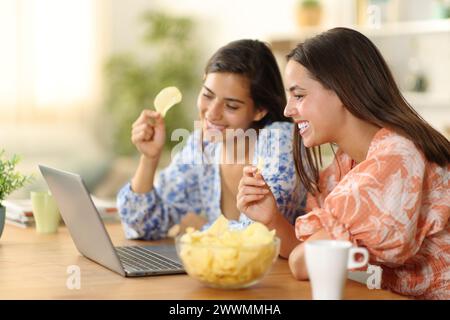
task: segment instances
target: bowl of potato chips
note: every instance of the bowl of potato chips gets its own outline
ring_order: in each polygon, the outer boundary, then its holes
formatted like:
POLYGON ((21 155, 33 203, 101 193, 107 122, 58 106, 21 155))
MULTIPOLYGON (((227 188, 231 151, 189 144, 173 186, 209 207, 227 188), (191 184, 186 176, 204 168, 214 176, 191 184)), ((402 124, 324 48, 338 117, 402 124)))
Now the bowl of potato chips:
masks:
POLYGON ((269 272, 279 253, 280 247, 280 240, 275 235, 275 231, 270 231, 263 224, 256 222, 243 229, 230 229, 226 218, 220 216, 209 229, 202 231, 197 231, 188 228, 185 234, 178 236, 175 240, 177 252, 188 275, 211 287, 227 289, 237 289, 246 288, 256 284, 269 272))

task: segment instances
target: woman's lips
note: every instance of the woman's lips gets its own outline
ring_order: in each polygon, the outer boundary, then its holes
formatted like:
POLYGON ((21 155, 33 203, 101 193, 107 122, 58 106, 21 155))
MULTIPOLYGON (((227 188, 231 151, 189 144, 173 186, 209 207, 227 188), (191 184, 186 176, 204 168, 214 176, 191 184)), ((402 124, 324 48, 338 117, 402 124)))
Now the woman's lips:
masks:
POLYGON ((215 124, 207 120, 205 120, 206 125, 206 129, 209 130, 217 130, 221 131, 225 129, 226 127, 226 126, 215 124))

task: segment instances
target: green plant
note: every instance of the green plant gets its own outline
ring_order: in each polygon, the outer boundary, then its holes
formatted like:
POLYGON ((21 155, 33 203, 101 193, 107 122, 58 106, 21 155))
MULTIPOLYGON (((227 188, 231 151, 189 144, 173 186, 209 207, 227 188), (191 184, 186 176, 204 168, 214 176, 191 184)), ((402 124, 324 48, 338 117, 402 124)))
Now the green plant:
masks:
POLYGON ((1 149, 0 154, 0 207, 2 201, 11 193, 16 190, 24 186, 26 183, 30 181, 32 177, 23 175, 20 173, 15 171, 15 168, 20 159, 17 155, 13 155, 11 159, 7 159, 5 155, 5 151, 1 149))
POLYGON ((194 24, 191 19, 184 17, 174 17, 161 12, 148 11, 142 16, 142 20, 145 25, 143 40, 144 48, 148 49, 145 55, 146 61, 137 58, 136 54, 124 53, 112 56, 106 66, 106 89, 107 93, 100 124, 97 120, 97 127, 101 128, 104 139, 110 138, 108 142, 114 154, 123 155, 131 155, 136 154, 136 149, 130 140, 131 126, 144 108, 153 108, 153 101, 158 92, 166 86, 177 86, 183 94, 183 101, 169 111, 165 118, 167 135, 166 150, 170 148, 178 142, 170 142, 170 133, 177 128, 192 129, 195 112, 194 109, 193 92, 199 87, 201 79, 198 66, 198 44, 193 37, 194 24))

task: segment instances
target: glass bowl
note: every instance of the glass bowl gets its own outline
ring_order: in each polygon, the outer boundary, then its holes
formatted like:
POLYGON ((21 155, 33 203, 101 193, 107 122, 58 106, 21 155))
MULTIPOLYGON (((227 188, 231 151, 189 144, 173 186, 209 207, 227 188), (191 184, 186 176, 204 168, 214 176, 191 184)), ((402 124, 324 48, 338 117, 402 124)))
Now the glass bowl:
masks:
POLYGON ((280 239, 275 236, 273 241, 269 243, 260 245, 247 245, 243 244, 225 245, 197 243, 191 243, 183 240, 182 236, 178 236, 175 240, 177 253, 188 275, 206 285, 213 288, 232 289, 240 289, 249 287, 258 283, 270 270, 279 255, 280 245, 280 239))

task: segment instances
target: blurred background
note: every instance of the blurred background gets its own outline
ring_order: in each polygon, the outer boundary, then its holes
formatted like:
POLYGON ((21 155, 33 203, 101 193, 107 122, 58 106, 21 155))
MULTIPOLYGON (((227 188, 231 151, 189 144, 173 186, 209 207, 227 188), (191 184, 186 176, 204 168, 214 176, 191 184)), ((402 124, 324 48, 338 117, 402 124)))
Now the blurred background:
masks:
MULTIPOLYGON (((137 165, 138 155, 130 140, 130 126, 144 108, 152 108, 153 97, 165 86, 174 85, 180 88, 184 96, 182 103, 170 110, 167 116, 168 137, 174 128, 192 128, 197 115, 195 102, 202 80, 204 64, 214 51, 230 41, 242 38, 256 38, 270 43, 282 69, 286 53, 302 40, 334 26, 347 26, 358 29, 372 39, 383 53, 408 101, 437 129, 450 137, 450 0, 245 0, 0 0, 0 150, 5 149, 7 155, 18 154, 22 159, 17 170, 36 176, 32 184, 12 194, 11 198, 28 197, 29 191, 46 188, 36 166, 41 163, 82 174, 91 193, 103 198, 114 198, 119 188, 130 179, 137 165)), ((167 164, 169 157, 167 152, 160 166, 167 164)), ((166 151, 178 142, 168 141, 166 151)))

